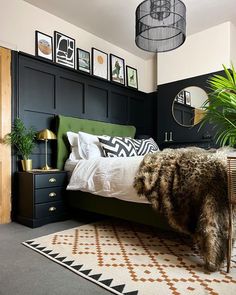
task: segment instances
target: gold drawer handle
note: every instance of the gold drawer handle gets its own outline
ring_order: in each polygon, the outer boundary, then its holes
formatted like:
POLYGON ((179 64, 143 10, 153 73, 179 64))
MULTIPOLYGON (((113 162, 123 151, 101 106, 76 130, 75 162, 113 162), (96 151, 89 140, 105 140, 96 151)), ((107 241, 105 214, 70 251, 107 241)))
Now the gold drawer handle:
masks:
POLYGON ((56 211, 56 207, 49 207, 48 211, 49 209, 49 213, 50 212, 56 211))
POLYGON ((50 178, 49 181, 51 183, 55 183, 56 182, 56 178, 50 178))
POLYGON ((51 192, 50 194, 49 192, 49 197, 55 197, 56 195, 56 193, 55 192, 51 192))

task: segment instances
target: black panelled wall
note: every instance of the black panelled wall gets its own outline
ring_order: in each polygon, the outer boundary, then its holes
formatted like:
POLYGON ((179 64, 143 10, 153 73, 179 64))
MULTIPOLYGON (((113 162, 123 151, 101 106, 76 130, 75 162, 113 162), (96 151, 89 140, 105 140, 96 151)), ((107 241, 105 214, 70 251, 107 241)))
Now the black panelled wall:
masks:
MULTIPOLYGON (((13 120, 18 116, 23 119, 27 127, 34 126, 37 131, 48 128, 56 132, 56 122, 55 117, 59 114, 120 124, 127 124, 136 126, 137 131, 135 136, 142 135, 150 135, 156 140, 162 148, 168 146, 163 144, 164 138, 164 133, 172 131, 175 143, 192 143, 198 145, 207 141, 204 138, 207 131, 213 136, 212 128, 208 126, 198 132, 199 125, 192 128, 183 127, 177 124, 172 116, 172 102, 178 92, 184 88, 191 86, 198 86, 208 91, 206 82, 210 75, 204 75, 171 83, 160 85, 157 92, 149 94, 104 80, 97 77, 58 65, 52 62, 48 61, 23 53, 13 52, 12 64, 13 90, 12 88, 13 100, 12 106, 13 120)), ((45 165, 45 147, 44 142, 38 141, 32 156, 34 169, 45 165)), ((49 142, 49 165, 55 168, 56 160, 56 140, 49 142)), ((18 170, 19 161, 15 153, 13 153, 12 170, 14 172, 18 170)), ((13 218, 15 209, 15 193, 16 183, 13 177, 13 218)))
POLYGON ((157 131, 156 135, 158 143, 161 147, 172 146, 176 145, 182 146, 191 144, 200 146, 205 147, 215 146, 215 139, 214 141, 215 130, 209 125, 204 126, 203 128, 199 129, 200 124, 192 127, 184 127, 178 124, 174 119, 172 115, 172 104, 176 95, 183 89, 190 86, 197 86, 203 89, 208 93, 210 91, 207 84, 207 80, 214 74, 223 74, 223 71, 213 73, 194 77, 165 84, 158 86, 157 95, 157 117, 156 119, 157 131), (174 143, 164 143, 165 136, 165 132, 168 132, 168 137, 170 132, 172 132, 174 143), (205 138, 209 135, 211 135, 211 139, 205 138))
MULTIPOLYGON (((17 116, 23 119, 27 127, 33 126, 38 130, 48 128, 54 131, 56 130, 55 121, 55 116, 58 114, 107 122, 122 124, 128 124, 136 126, 137 131, 136 136, 145 134, 153 137, 161 147, 165 147, 169 144, 163 143, 165 132, 172 132, 174 143, 192 144, 201 145, 207 142, 207 146, 214 146, 214 132, 211 126, 207 126, 199 130, 199 125, 192 127, 184 127, 177 124, 172 115, 172 104, 174 99, 178 92, 187 87, 192 86, 198 86, 209 92, 207 85, 208 78, 214 74, 222 74, 224 71, 204 75, 160 85, 157 92, 150 93, 146 93, 120 85, 111 82, 94 76, 58 65, 49 61, 43 60, 27 54, 14 52, 13 55, 13 119, 17 116), (204 137, 209 134, 213 137, 210 141, 204 137)), ((32 156, 34 168, 40 167, 45 163, 44 142, 38 141, 32 156)), ((52 141, 49 144, 49 164, 54 168, 56 161, 56 142, 52 141)), ((18 161, 14 155, 13 164, 13 171, 19 170, 17 166, 18 161)))
MULTIPOLYGON (((164 141, 165 132, 172 132, 174 143, 193 144, 199 145, 207 143, 207 146, 214 146, 214 131, 209 125, 199 130, 199 125, 192 127, 184 127, 179 125, 174 119, 172 115, 172 104, 175 96, 183 89, 190 86, 198 86, 209 92, 207 81, 212 74, 223 74, 223 71, 208 74, 160 85, 157 92, 149 94, 104 80, 97 77, 58 65, 49 61, 43 60, 27 54, 14 52, 13 57, 13 119, 17 116, 23 119, 27 127, 32 125, 38 130, 48 128, 55 131, 55 116, 58 114, 107 122, 122 124, 128 124, 136 126, 137 131, 136 135, 148 135, 153 136, 161 147, 169 146, 164 141), (210 134, 211 140, 204 138, 210 134)), ((34 168, 40 167, 45 163, 44 142, 38 142, 32 156, 34 168)), ((51 141, 49 144, 49 164, 55 168, 56 150, 56 142, 51 141)), ((17 160, 14 156, 13 165, 13 171, 17 170, 17 160)))
MULTIPOLYGON (((15 80, 14 82, 15 88, 13 117, 18 116, 23 119, 27 127, 33 126, 38 130, 48 128, 55 131, 55 117, 57 114, 121 124, 135 125, 137 130, 136 135, 145 134, 155 137, 153 125, 154 121, 153 96, 146 93, 115 84, 109 81, 105 80, 43 60, 27 54, 15 52, 13 56, 15 80)), ((39 141, 32 155, 33 163, 33 168, 41 167, 45 162, 44 147, 44 142, 39 141)), ((56 142, 51 141, 49 144, 49 164, 55 168, 56 142)), ((18 170, 16 165, 13 171, 18 170)))

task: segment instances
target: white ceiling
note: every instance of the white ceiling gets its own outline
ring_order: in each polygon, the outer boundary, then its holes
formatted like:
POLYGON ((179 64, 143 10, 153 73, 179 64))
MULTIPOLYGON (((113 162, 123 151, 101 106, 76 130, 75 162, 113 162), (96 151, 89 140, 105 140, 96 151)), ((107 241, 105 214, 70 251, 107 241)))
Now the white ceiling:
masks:
MULTIPOLYGON (((135 8, 143 1, 137 0, 23 0, 65 20, 128 51, 142 58, 147 59, 153 55, 137 48, 134 41, 135 29, 135 8)), ((187 8, 187 36, 194 33, 198 32, 227 21, 232 21, 236 26, 236 0, 183 0, 187 8)))

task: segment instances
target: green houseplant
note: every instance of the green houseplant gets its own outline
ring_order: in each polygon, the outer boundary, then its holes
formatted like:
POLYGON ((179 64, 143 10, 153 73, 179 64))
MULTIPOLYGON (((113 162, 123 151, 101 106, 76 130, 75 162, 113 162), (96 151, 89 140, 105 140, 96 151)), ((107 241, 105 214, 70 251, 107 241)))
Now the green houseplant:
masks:
POLYGON ((210 87, 210 91, 208 100, 204 103, 203 108, 205 110, 205 114, 201 126, 207 122, 212 124, 216 129, 216 135, 217 141, 221 146, 228 145, 234 147, 236 144, 236 72, 234 68, 233 64, 231 64, 231 68, 227 69, 225 65, 223 65, 224 71, 224 75, 214 75, 207 81, 210 87))
POLYGON ((7 134, 5 138, 5 143, 10 144, 12 144, 18 151, 18 152, 22 157, 23 158, 22 163, 22 167, 24 171, 27 171, 32 169, 32 160, 29 158, 34 148, 36 143, 35 138, 36 140, 36 133, 35 129, 31 126, 28 130, 25 126, 23 122, 20 118, 17 118, 14 123, 11 133, 7 134))

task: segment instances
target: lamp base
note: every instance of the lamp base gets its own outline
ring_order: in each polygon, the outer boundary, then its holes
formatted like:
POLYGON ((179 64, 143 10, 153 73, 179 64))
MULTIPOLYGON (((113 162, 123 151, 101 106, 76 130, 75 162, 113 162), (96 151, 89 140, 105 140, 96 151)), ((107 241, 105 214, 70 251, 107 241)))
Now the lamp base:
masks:
POLYGON ((40 169, 44 170, 52 170, 52 168, 47 165, 46 165, 40 169))

